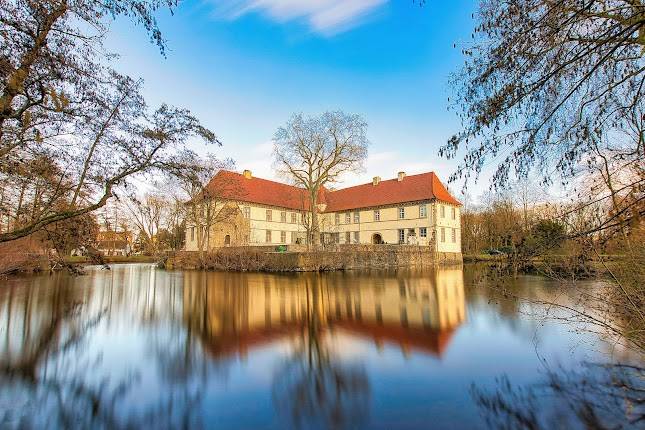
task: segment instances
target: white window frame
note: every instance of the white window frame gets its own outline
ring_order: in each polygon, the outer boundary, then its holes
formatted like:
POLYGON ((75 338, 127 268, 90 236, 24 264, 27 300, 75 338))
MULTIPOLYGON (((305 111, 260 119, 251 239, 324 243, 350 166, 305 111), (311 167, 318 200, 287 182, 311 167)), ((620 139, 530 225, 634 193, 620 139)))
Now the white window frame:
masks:
POLYGON ((359 211, 355 211, 353 216, 354 222, 355 223, 360 223, 360 213, 359 211))
POLYGON ((399 207, 398 210, 398 219, 405 219, 405 207, 399 207))
POLYGON ((351 222, 351 214, 350 212, 346 212, 345 215, 345 222, 346 224, 350 224, 351 222))
POLYGON ((266 221, 271 222, 272 222, 272 211, 271 209, 267 209, 266 212, 266 221))
POLYGON ((380 221, 380 210, 374 210, 374 221, 380 221))
POLYGON ((280 215, 281 219, 280 217, 282 223, 286 223, 287 221, 287 215, 286 211, 281 211, 280 215))
POLYGON ((420 239, 421 238, 427 238, 427 227, 420 227, 419 232, 420 239))
POLYGON ((265 242, 268 243, 272 243, 272 230, 266 230, 265 233, 265 242))
POLYGON ((419 206, 419 217, 422 218, 427 218, 427 205, 425 204, 423 204, 419 206))
POLYGON ((398 235, 397 233, 398 239, 398 243, 400 244, 404 244, 405 242, 405 229, 398 229, 398 235))

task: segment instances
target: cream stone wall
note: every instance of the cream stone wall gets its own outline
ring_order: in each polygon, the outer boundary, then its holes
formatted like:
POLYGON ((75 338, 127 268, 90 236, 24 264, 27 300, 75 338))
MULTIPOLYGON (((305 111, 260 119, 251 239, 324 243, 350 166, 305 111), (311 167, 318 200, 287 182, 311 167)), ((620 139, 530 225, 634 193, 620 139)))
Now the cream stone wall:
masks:
MULTIPOLYGON (((360 243, 365 244, 372 243, 375 234, 379 234, 384 242, 390 244, 399 244, 399 230, 404 229, 404 244, 431 245, 433 236, 436 237, 436 250, 440 252, 461 252, 460 207, 446 203, 426 201, 393 206, 388 206, 358 210, 359 214, 359 222, 355 222, 354 214, 358 211, 349 211, 334 213, 326 213, 324 217, 325 231, 332 234, 338 233, 338 243, 348 243, 346 233, 350 232, 349 243, 360 243), (426 208, 426 217, 420 215, 420 208, 424 204, 426 208), (404 207, 404 218, 399 218, 399 209, 404 207), (421 228, 426 228, 426 237, 421 237, 421 228), (374 213, 379 210, 380 219, 376 221, 374 213), (359 236, 359 242, 355 242, 355 231, 359 236), (408 235, 412 229, 415 234, 412 238, 408 235), (350 214, 349 223, 346 217, 346 213, 350 214), (339 215, 337 224, 336 214, 339 215)), ((333 240, 337 239, 332 235, 333 240)))
MULTIPOLYGON (((234 245, 264 245, 295 244, 295 239, 300 238, 303 243, 307 233, 301 222, 301 215, 296 211, 277 207, 265 206, 236 202, 241 214, 249 222, 242 240, 238 243, 230 243, 234 245), (267 220, 267 210, 271 210, 271 221, 267 220), (271 240, 267 241, 267 230, 271 230, 271 240), (286 222, 282 222, 282 212, 286 217, 286 222), (293 213, 296 217, 296 222, 292 222, 293 213), (286 234, 283 242, 282 232, 286 234)), ((185 247, 187 251, 198 251, 197 235, 192 234, 193 225, 188 225, 186 232, 186 243, 185 247)), ((225 245, 221 239, 225 235, 217 231, 217 226, 211 226, 209 249, 225 245)), ((221 209, 220 204, 216 208, 221 209)))
MULTIPOLYGON (((435 245, 437 252, 461 252, 460 210, 458 206, 436 201, 424 201, 392 206, 386 206, 349 211, 320 213, 319 218, 319 228, 328 242, 343 244, 371 244, 378 234, 384 244, 399 244, 400 229, 404 231, 403 243, 408 244, 426 246, 431 245, 436 237, 435 245), (400 219, 399 212, 402 207, 405 215, 400 219), (425 206, 425 217, 421 212, 421 206, 425 206), (422 237, 422 231, 425 227, 425 237, 422 237), (377 210, 379 214, 379 219, 374 215, 377 210)), ((244 244, 261 245, 295 244, 298 237, 303 244, 306 237, 306 230, 302 223, 301 214, 297 211, 282 208, 239 202, 237 204, 244 218, 248 215, 248 231, 243 240, 244 244), (271 211, 271 221, 267 217, 267 210, 271 211), (267 241, 267 231, 271 231, 271 238, 267 241), (295 213, 296 220, 292 223, 292 217, 295 213)), ((197 250, 197 240, 191 240, 191 226, 187 226, 186 250, 197 250)), ((217 240, 211 247, 222 246, 217 240)))
POLYGON ((261 245, 294 244, 296 238, 300 238, 303 243, 306 236, 306 229, 302 224, 301 214, 293 210, 276 207, 253 205, 254 204, 239 203, 244 214, 244 207, 248 207, 250 211, 250 238, 249 243, 253 245, 261 245), (271 231, 271 240, 267 242, 267 231, 271 231), (267 220, 267 210, 271 211, 271 220, 267 220), (292 223, 292 217, 295 213, 296 221, 292 223), (283 222, 282 214, 284 213, 286 222, 283 222), (282 232, 286 233, 283 241, 282 232))
POLYGON ((460 207, 441 202, 437 202, 434 206, 434 212, 436 221, 435 228, 435 234, 437 247, 437 251, 442 252, 461 252, 460 207))

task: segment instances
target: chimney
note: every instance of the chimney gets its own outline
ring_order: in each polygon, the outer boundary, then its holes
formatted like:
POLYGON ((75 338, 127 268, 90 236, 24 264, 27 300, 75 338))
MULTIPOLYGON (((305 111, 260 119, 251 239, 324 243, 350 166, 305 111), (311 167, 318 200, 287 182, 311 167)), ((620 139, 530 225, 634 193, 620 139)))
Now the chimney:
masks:
POLYGON ((374 178, 373 176, 373 185, 375 186, 379 184, 381 179, 379 176, 375 176, 374 178))
POLYGON ((398 172, 398 180, 399 182, 403 181, 404 177, 405 179, 406 173, 402 171, 400 172, 398 172))
POLYGON ((247 179, 252 179, 252 172, 249 170, 244 170, 243 172, 243 176, 247 179))

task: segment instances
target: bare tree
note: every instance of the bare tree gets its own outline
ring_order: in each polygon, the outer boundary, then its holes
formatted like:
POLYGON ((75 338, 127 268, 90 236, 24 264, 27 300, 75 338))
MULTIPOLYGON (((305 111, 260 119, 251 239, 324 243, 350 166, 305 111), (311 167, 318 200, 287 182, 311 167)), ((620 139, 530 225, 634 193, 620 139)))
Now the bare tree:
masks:
POLYGON ((235 194, 236 183, 218 174, 221 170, 230 169, 234 166, 234 162, 229 159, 221 160, 211 154, 201 157, 191 151, 184 151, 179 159, 180 164, 191 167, 182 174, 170 176, 168 186, 175 189, 175 199, 183 202, 186 225, 190 230, 194 232, 201 261, 203 261, 204 252, 210 250, 210 235, 211 227, 218 221, 225 219, 230 215, 224 205, 231 195, 235 194))
POLYGON ((346 174, 361 171, 367 155, 369 141, 366 135, 367 124, 363 118, 358 115, 336 111, 326 112, 316 117, 305 117, 301 114, 293 115, 286 125, 278 129, 274 137, 274 154, 275 164, 280 174, 289 179, 293 184, 306 189, 308 200, 305 208, 310 218, 304 227, 308 227, 308 244, 317 245, 319 240, 319 197, 324 188, 339 181, 346 174))
POLYGON ((164 197, 148 193, 142 199, 132 195, 126 200, 125 205, 131 220, 137 229, 145 245, 147 251, 152 255, 158 255, 158 235, 165 223, 168 210, 169 203, 164 197))
POLYGON ((108 67, 112 56, 103 47, 108 21, 119 15, 126 16, 143 26, 163 52, 164 44, 153 13, 162 6, 174 8, 178 0, 124 0, 101 2, 90 0, 58 0, 42 1, 9 0, 0 2, 0 176, 2 209, 7 219, 0 235, 0 243, 31 235, 50 224, 91 212, 103 206, 134 175, 157 170, 181 170, 174 160, 188 137, 197 136, 208 142, 217 142, 216 136, 187 111, 164 105, 150 110, 141 94, 141 82, 118 73, 108 67))
MULTIPOLYGON (((488 160, 500 161, 493 179, 493 186, 504 186, 512 174, 524 177, 537 165, 543 180, 552 182, 558 172, 564 179, 576 173, 579 163, 592 148, 594 138, 603 141, 617 130, 626 129, 631 118, 642 118, 642 94, 645 75, 643 56, 645 45, 645 4, 640 0, 558 0, 511 0, 507 1, 485 0, 480 3, 472 44, 463 47, 466 63, 454 80, 456 98, 453 103, 463 122, 463 130, 452 137, 440 153, 453 157, 461 149, 466 149, 466 154, 460 167, 451 179, 479 173, 488 160)), ((645 155, 642 136, 638 139, 622 140, 624 152, 642 160, 645 155)))

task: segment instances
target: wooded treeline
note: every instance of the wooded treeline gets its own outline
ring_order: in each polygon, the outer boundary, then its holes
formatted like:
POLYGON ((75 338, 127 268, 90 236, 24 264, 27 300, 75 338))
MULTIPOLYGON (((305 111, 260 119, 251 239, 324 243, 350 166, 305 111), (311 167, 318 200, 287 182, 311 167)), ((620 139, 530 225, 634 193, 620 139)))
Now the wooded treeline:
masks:
POLYGON ((110 21, 122 16, 143 27, 163 56, 166 45, 154 15, 161 8, 175 9, 178 0, 119 0, 104 2, 88 0, 8 0, 0 3, 0 244, 9 249, 16 247, 15 240, 21 241, 20 249, 36 248, 39 242, 58 249, 64 236, 68 242, 75 237, 77 246, 91 244, 78 242, 85 236, 63 231, 72 219, 89 226, 93 212, 105 206, 109 200, 131 194, 131 180, 142 175, 160 174, 193 177, 200 167, 183 163, 185 153, 192 154, 185 145, 188 138, 196 136, 207 143, 218 143, 215 134, 203 126, 188 110, 165 105, 150 108, 142 94, 142 81, 120 73, 110 66, 115 55, 106 50, 103 45, 110 21))

